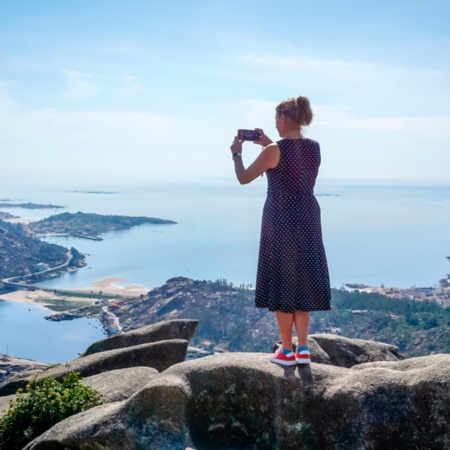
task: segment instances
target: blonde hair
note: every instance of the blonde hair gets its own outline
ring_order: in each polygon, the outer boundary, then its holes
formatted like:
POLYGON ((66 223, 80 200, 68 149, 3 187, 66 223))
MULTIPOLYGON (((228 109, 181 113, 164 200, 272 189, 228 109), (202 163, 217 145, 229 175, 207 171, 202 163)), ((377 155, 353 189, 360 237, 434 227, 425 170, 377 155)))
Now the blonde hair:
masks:
POLYGON ((293 98, 289 98, 281 102, 276 108, 276 115, 284 114, 292 120, 297 124, 301 126, 307 126, 312 122, 313 118, 313 113, 308 98, 304 96, 299 96, 297 99, 293 98))

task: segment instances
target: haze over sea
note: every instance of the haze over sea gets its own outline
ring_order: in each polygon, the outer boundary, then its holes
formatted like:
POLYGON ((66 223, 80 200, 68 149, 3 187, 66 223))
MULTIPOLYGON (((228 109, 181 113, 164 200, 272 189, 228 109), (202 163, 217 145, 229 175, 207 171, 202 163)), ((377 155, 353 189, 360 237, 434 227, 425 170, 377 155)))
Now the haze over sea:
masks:
MULTIPOLYGON (((54 237, 45 240, 68 247, 73 246, 86 255, 87 267, 39 284, 46 287, 63 288, 89 287, 93 281, 112 276, 125 279, 118 285, 140 284, 149 289, 162 285, 167 279, 178 276, 210 280, 224 278, 237 285, 255 283, 261 213, 266 191, 266 178, 261 178, 250 185, 242 186, 232 179, 185 183, 158 183, 87 186, 81 182, 77 185, 52 187, 14 186, 0 186, 2 197, 13 201, 63 205, 63 210, 30 210, 18 208, 2 209, 23 218, 40 218, 66 211, 155 217, 177 221, 176 225, 143 225, 124 231, 107 233, 102 241, 54 237)), ((446 258, 450 253, 449 233, 450 223, 450 186, 426 184, 388 183, 372 183, 323 180, 319 179, 315 191, 322 209, 323 234, 327 252, 332 286, 338 288, 345 283, 361 283, 376 286, 382 284, 401 287, 434 285, 450 271, 450 263, 446 258)), ((87 336, 87 342, 80 342, 78 350, 65 351, 63 342, 61 351, 44 354, 30 349, 18 352, 20 356, 52 362, 64 361, 74 357, 91 342, 103 337, 98 329, 98 335, 87 336)), ((2 326, 0 342, 16 348, 30 336, 24 328, 2 326)), ((18 319, 16 308, 14 318, 8 319, 8 309, 1 308, 0 323, 18 319)), ((54 331, 54 336, 60 336, 61 329, 54 331)))

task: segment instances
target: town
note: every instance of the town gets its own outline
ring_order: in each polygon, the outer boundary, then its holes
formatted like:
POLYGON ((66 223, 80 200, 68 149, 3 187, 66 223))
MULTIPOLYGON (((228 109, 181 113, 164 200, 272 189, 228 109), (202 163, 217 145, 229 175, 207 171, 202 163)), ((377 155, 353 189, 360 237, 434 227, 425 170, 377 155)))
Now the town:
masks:
POLYGON ((409 288, 387 287, 382 284, 380 287, 374 287, 361 284, 346 284, 342 287, 350 292, 354 292, 377 293, 393 299, 407 299, 419 301, 434 301, 443 308, 447 308, 450 307, 450 277, 448 274, 447 278, 442 280, 438 286, 430 287, 419 287, 413 286, 409 288))

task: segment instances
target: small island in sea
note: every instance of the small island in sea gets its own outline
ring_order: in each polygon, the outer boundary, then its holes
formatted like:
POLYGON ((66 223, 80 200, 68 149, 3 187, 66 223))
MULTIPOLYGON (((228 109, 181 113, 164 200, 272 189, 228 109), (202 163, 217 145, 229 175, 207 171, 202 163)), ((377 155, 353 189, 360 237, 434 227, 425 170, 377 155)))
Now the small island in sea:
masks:
POLYGON ((129 229, 134 226, 145 224, 161 225, 170 224, 176 224, 175 221, 156 218, 139 216, 102 215, 93 213, 84 213, 80 212, 74 213, 65 213, 54 215, 39 221, 33 222, 28 225, 31 231, 37 235, 65 235, 89 239, 102 240, 100 235, 111 231, 116 231, 129 229))
POLYGON ((8 202, 2 201, 4 202, 0 202, 0 208, 10 208, 15 207, 13 208, 35 209, 62 209, 65 207, 64 206, 49 204, 38 204, 29 202, 25 203, 12 203, 7 199, 4 200, 8 200, 8 202))
POLYGON ((117 192, 111 191, 93 191, 75 190, 71 190, 73 191, 68 191, 66 192, 73 193, 92 194, 113 195, 118 193, 117 192))

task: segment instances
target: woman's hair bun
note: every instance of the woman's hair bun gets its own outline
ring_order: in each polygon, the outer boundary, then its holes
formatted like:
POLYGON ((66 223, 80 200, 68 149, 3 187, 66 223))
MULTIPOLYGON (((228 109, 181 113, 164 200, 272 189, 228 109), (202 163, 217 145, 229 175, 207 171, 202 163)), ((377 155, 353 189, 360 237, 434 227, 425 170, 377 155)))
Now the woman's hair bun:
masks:
POLYGON ((297 98, 289 98, 283 101, 277 106, 276 111, 278 115, 282 113, 289 117, 296 123, 301 126, 307 126, 312 122, 313 118, 313 113, 308 98, 304 96, 300 96, 297 98))
POLYGON ((296 122, 302 126, 303 125, 307 126, 312 122, 313 118, 313 113, 308 98, 304 96, 299 96, 296 100, 296 122))

